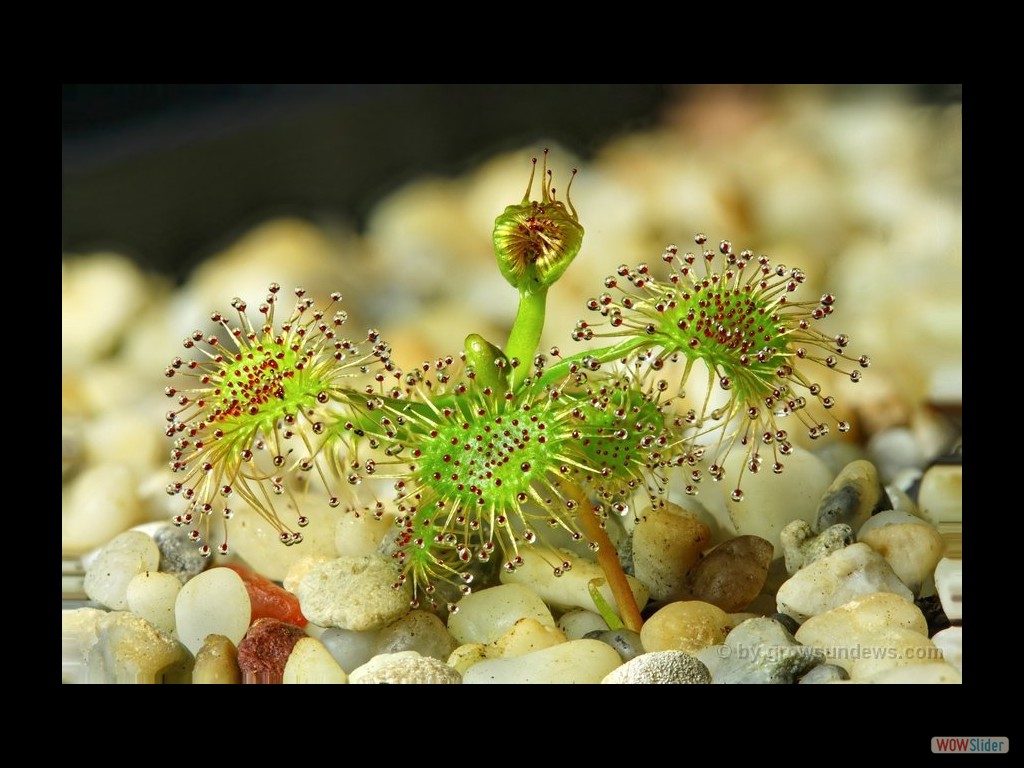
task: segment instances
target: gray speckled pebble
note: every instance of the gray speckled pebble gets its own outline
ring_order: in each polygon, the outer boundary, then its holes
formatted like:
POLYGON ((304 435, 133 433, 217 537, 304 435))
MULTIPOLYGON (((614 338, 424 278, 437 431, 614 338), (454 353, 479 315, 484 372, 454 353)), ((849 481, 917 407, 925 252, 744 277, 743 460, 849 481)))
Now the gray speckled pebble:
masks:
POLYGON ((892 508, 892 504, 888 497, 877 470, 871 462, 864 460, 858 460, 850 463, 840 472, 824 494, 818 506, 815 531, 820 532, 834 525, 842 523, 850 526, 854 532, 875 513, 892 508))
POLYGON ((783 550, 786 571, 791 575, 808 565, 852 544, 855 539, 853 531, 849 525, 842 523, 831 526, 816 535, 810 524, 802 520, 794 520, 781 531, 780 538, 783 550))
POLYGON ((203 571, 210 563, 210 558, 203 557, 198 546, 189 539, 189 530, 184 527, 177 527, 173 525, 167 525, 154 532, 153 538, 160 552, 159 571, 176 576, 183 584, 203 571))
POLYGON ((627 662, 611 672, 601 680, 602 684, 708 684, 712 682, 707 667, 694 656, 686 652, 669 650, 642 654, 627 662))
POLYGON ((809 670, 799 681, 800 684, 820 684, 849 679, 849 675, 843 667, 832 664, 821 664, 809 670))
POLYGON ((710 670, 714 683, 773 684, 791 684, 813 667, 824 661, 824 653, 819 649, 803 646, 775 620, 763 617, 745 620, 730 632, 724 644, 703 649, 696 655, 710 670))
POLYGON ((607 644, 617 651, 623 661, 629 661, 644 653, 640 635, 636 632, 624 628, 616 630, 595 631, 585 634, 586 638, 598 640, 607 644))

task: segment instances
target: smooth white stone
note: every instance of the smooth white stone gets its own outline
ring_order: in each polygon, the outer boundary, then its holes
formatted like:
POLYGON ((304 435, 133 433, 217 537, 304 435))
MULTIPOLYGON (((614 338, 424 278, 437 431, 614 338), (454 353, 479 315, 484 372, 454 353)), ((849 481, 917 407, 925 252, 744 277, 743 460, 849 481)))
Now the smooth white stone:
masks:
POLYGON ((345 671, 332 656, 320 640, 309 637, 298 640, 285 664, 282 683, 287 684, 344 684, 348 682, 348 677, 345 671))
POLYGON ((962 674, 962 627, 958 626, 952 626, 935 634, 932 638, 933 643, 942 651, 944 660, 962 674))
POLYGON ((603 618, 597 613, 591 610, 577 609, 562 614, 557 621, 557 626, 566 636, 570 640, 582 639, 588 633, 594 631, 607 631, 609 627, 603 618))
POLYGON ((175 606, 176 629, 179 640, 194 656, 203 645, 207 635, 214 634, 224 635, 237 647, 246 633, 251 621, 251 601, 241 577, 231 568, 214 567, 196 576, 184 585, 178 595, 175 606))
POLYGON ((136 575, 127 585, 126 596, 128 610, 151 623, 157 628, 171 636, 175 636, 175 606, 177 597, 182 587, 181 581, 175 575, 156 571, 145 571, 136 575))
POLYGON ((942 532, 948 528, 962 523, 962 464, 938 464, 929 467, 922 478, 918 496, 918 504, 922 516, 934 525, 942 532))
POLYGON ((563 643, 535 652, 509 658, 489 659, 472 665, 466 672, 462 681, 466 684, 598 684, 613 670, 621 665, 622 661, 618 654, 611 646, 596 640, 581 639, 563 643))
POLYGON ((350 684, 462 684, 462 676, 458 671, 440 660, 422 656, 414 651, 377 655, 365 664, 352 671, 349 677, 350 684))
POLYGON ((88 567, 83 584, 86 594, 93 600, 114 610, 128 610, 127 591, 128 584, 138 573, 158 570, 160 559, 159 550, 153 539, 143 533, 135 531, 126 531, 107 543, 88 567))
POLYGON ((536 592, 520 584, 505 584, 472 593, 459 601, 456 611, 448 617, 448 630, 458 643, 492 643, 508 630, 520 619, 529 617, 549 626, 555 626, 551 611, 536 592))
MULTIPOLYGON (((535 592, 543 602, 557 609, 585 608, 589 610, 595 607, 588 586, 596 579, 600 584, 598 591, 613 609, 617 606, 602 568, 596 562, 580 557, 565 549, 556 550, 539 547, 531 547, 522 551, 523 564, 510 574, 503 570, 500 577, 503 584, 520 584, 535 592), (555 566, 562 568, 561 575, 555 576, 555 566), (566 562, 571 566, 567 569, 562 567, 566 562)), ((627 580, 640 609, 647 604, 648 594, 646 586, 637 579, 627 575, 627 580)))
POLYGON ((299 600, 302 613, 310 621, 321 626, 363 631, 382 628, 410 611, 411 590, 407 584, 395 590, 396 573, 392 563, 378 555, 360 557, 341 557, 316 566, 301 579, 295 593, 299 600))
MULTIPOLYGON (((369 661, 375 654, 376 640, 380 630, 356 631, 332 627, 320 630, 319 638, 332 656, 344 670, 349 671, 353 670, 369 661)), ((309 624, 306 629, 309 634, 308 627, 317 625, 309 624)))
POLYGON ((892 592, 909 601, 913 601, 913 594, 899 579, 884 558, 865 544, 856 543, 807 565, 782 584, 777 593, 777 607, 779 612, 788 614, 799 622, 842 605, 860 596, 878 592, 892 592))
POLYGON ((945 558, 938 563, 934 574, 935 588, 946 616, 951 622, 962 621, 962 560, 945 558))
POLYGON ((917 595, 921 594, 923 588, 930 583, 933 572, 945 549, 945 543, 941 535, 932 525, 906 512, 888 511, 873 516, 859 531, 858 540, 868 545, 884 557, 901 581, 917 595))
POLYGON ((62 501, 62 552, 69 555, 80 555, 104 544, 120 533, 143 521, 145 516, 137 494, 135 473, 128 465, 117 463, 102 463, 87 468, 71 482, 69 491, 62 501))

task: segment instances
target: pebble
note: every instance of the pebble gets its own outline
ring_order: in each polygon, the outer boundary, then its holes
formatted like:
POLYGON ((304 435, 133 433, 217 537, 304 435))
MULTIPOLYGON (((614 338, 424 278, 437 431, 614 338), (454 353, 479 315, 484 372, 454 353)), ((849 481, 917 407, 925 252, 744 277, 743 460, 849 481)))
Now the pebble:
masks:
POLYGON ((228 568, 214 567, 198 575, 182 587, 175 604, 175 619, 178 638, 193 654, 198 652, 209 634, 224 635, 237 646, 244 636, 250 624, 251 614, 251 602, 244 583, 237 573, 228 568))
POLYGON ((439 660, 429 657, 424 657, 414 651, 404 651, 399 653, 385 654, 376 656, 365 664, 353 670, 349 676, 349 683, 354 684, 461 684, 464 678, 458 671, 439 660))
POLYGON ((127 608, 134 614, 146 620, 159 630, 169 635, 175 636, 175 603, 182 586, 181 582, 173 575, 156 571, 145 571, 134 576, 127 586, 126 593, 127 608))
POLYGON ((649 590, 651 599, 660 602, 667 602, 687 597, 686 575, 697 563, 711 536, 710 528, 690 512, 676 504, 666 502, 663 507, 648 510, 640 516, 632 535, 633 573, 649 590))
POLYGON ((296 590, 303 615, 310 621, 320 626, 363 631, 382 628, 410 611, 411 589, 407 584, 397 590, 393 586, 397 578, 393 565, 382 557, 374 555, 359 557, 341 557, 316 566, 303 577, 296 590))
POLYGON ((597 684, 622 663, 619 654, 607 644, 594 640, 583 639, 570 641, 520 656, 484 660, 472 665, 462 677, 465 684, 597 684))
POLYGON ((593 631, 602 632, 610 629, 604 619, 596 612, 583 609, 576 609, 562 614, 558 619, 557 626, 569 640, 581 639, 593 631))
POLYGON ((557 627, 542 623, 534 618, 529 617, 520 619, 510 628, 492 643, 485 647, 487 658, 494 658, 518 656, 567 642, 567 638, 557 627))
POLYGON ((446 661, 447 664, 458 671, 464 677, 468 669, 473 665, 491 658, 488 654, 489 646, 479 643, 468 643, 459 646, 455 649, 446 661))
POLYGON ((822 663, 814 667, 801 677, 798 682, 800 684, 824 684, 841 681, 849 680, 849 674, 843 667, 834 664, 822 663))
POLYGON ((242 580, 248 592, 252 609, 251 622, 261 618, 274 618, 301 628, 306 626, 307 620, 301 612, 298 599, 294 595, 268 579, 244 566, 235 564, 226 566, 236 572, 242 580))
POLYGON ((695 653, 706 647, 724 643, 726 637, 733 625, 727 614, 716 606, 700 601, 680 601, 665 605, 652 615, 644 624, 640 632, 642 645, 649 652, 669 650, 678 650, 695 653))
MULTIPOLYGON (((596 579, 600 585, 598 590, 611 607, 617 606, 601 566, 594 561, 583 558, 565 549, 553 549, 541 547, 531 547, 520 552, 524 563, 511 573, 502 570, 500 578, 503 585, 518 584, 527 587, 538 595, 543 602, 557 609, 565 610, 575 608, 594 609, 594 601, 589 592, 590 583, 596 579), (561 574, 556 576, 555 565, 560 566, 561 574)), ((646 605, 648 598, 648 589, 639 579, 627 575, 628 582, 640 609, 646 605)))
POLYGON ((690 599, 706 602, 716 606, 728 613, 741 611, 748 607, 760 593, 765 584, 772 561, 774 551, 770 542, 757 536, 746 535, 731 539, 714 548, 688 575, 688 590, 690 599))
POLYGON ((808 619, 796 633, 796 640, 806 645, 821 649, 829 663, 837 664, 847 670, 852 680, 864 679, 892 667, 931 662, 942 659, 941 653, 927 637, 927 624, 922 612, 911 602, 890 592, 879 592, 862 596, 836 608, 808 619))
POLYGON ((783 547, 785 567, 788 574, 792 575, 805 566, 827 556, 848 546, 854 542, 854 532, 848 524, 837 524, 828 528, 816 535, 811 525, 804 520, 796 520, 787 525, 781 533, 780 538, 783 547))
POLYGON ((117 463, 100 463, 86 468, 73 479, 66 494, 62 494, 62 553, 66 555, 81 555, 105 544, 120 533, 145 520, 145 514, 137 494, 135 473, 128 465, 117 463))
POLYGON ((856 533, 863 524, 873 515, 887 509, 892 509, 892 503, 887 495, 876 468, 871 462, 864 460, 857 460, 846 465, 833 481, 823 496, 818 506, 814 530, 819 533, 836 524, 846 524, 856 533))
POLYGON ((371 555, 379 551, 382 541, 393 529, 393 515, 387 515, 378 520, 374 515, 364 511, 358 515, 351 513, 341 515, 336 523, 334 539, 336 554, 342 556, 362 556, 371 555))
POLYGON ((492 643, 508 630, 520 619, 530 617, 547 626, 556 626, 550 609, 536 592, 520 584, 510 583, 475 592, 465 597, 458 603, 457 610, 448 617, 448 630, 458 643, 492 643))
POLYGON ((908 427, 894 426, 874 434, 868 441, 867 450, 883 481, 888 483, 902 471, 922 466, 927 460, 912 430, 908 427))
POLYGON ((107 615, 106 611, 89 607, 62 610, 62 684, 86 684, 90 682, 90 671, 88 660, 91 649, 98 640, 100 625, 107 615))
POLYGON ((274 618, 261 618, 254 621, 238 645, 238 663, 241 670, 243 684, 283 684, 284 668, 295 645, 306 635, 300 628, 274 618))
POLYGON ((824 654, 819 650, 801 645, 777 622, 764 616, 743 621, 730 632, 724 644, 705 648, 696 655, 707 667, 715 684, 791 684, 815 666, 823 662, 824 654))
POLYGON ((210 563, 210 558, 203 556, 198 546, 190 540, 188 528, 168 524, 161 527, 153 533, 153 538, 160 552, 159 571, 174 575, 183 584, 206 569, 210 563))
MULTIPOLYGON (((360 632, 345 629, 333 628, 327 628, 318 637, 331 655, 345 671, 351 671, 364 664, 374 656, 378 631, 374 630, 360 632)), ((307 625, 307 631, 315 625, 307 625)))
POLYGON ((607 644, 617 651, 623 661, 627 662, 645 653, 639 633, 628 629, 623 629, 598 631, 589 634, 588 638, 598 640, 607 644))
POLYGON ((152 409, 139 405, 127 406, 97 414, 87 422, 82 436, 86 462, 95 464, 106 462, 121 464, 131 468, 141 476, 165 457, 169 442, 157 429, 140 429, 140 425, 145 423, 153 417, 152 409))
POLYGON ((887 511, 873 516, 859 531, 858 539, 883 556, 898 577, 916 595, 921 594, 924 586, 931 581, 934 571, 942 556, 945 546, 942 536, 931 524, 907 512, 887 511))
POLYGON ((681 651, 661 651, 638 655, 611 672, 602 679, 601 684, 711 684, 711 676, 706 666, 691 654, 681 651))
POLYGON ((794 446, 792 454, 784 458, 784 471, 778 475, 768 471, 752 475, 746 471, 742 475, 743 500, 736 502, 731 499, 732 490, 739 479, 743 464, 743 451, 733 451, 725 463, 727 475, 719 485, 734 535, 754 535, 769 541, 776 552, 783 552, 779 535, 788 523, 798 519, 814 524, 817 517, 817 508, 821 498, 833 480, 833 475, 824 462, 809 451, 794 446))
POLYGON ((348 676, 344 670, 332 656, 320 640, 310 637, 303 637, 298 640, 287 659, 282 676, 282 684, 344 684, 348 682, 348 676))
MULTIPOLYGON (((309 521, 301 530, 303 539, 301 543, 289 546, 283 545, 279 538, 279 531, 256 512, 245 504, 238 504, 229 527, 231 551, 243 560, 254 570, 273 581, 282 582, 293 564, 302 559, 315 556, 336 557, 335 530, 338 522, 345 513, 342 507, 331 509, 322 494, 310 493, 300 499, 299 506, 309 521)), ((286 509, 279 510, 283 518, 297 518, 299 514, 291 502, 286 509)))
POLYGON ((951 464, 934 464, 927 469, 922 478, 917 497, 917 501, 922 517, 930 522, 941 532, 957 527, 962 523, 962 464, 951 464))
POLYGON ((962 621, 962 560, 958 559, 943 558, 938 564, 934 573, 935 588, 941 603, 944 612, 949 621, 956 623, 962 621))
POLYGON ((926 662, 891 668, 878 673, 860 681, 868 683, 883 684, 917 685, 924 684, 962 684, 962 676, 959 670, 944 662, 926 662))
POLYGON ((116 536, 105 544, 88 566, 84 580, 84 590, 90 599, 113 610, 128 610, 127 590, 129 582, 138 574, 148 571, 156 571, 159 564, 160 553, 152 538, 144 533, 136 531, 127 531, 116 536))
POLYGON ((443 661, 448 659, 457 644, 442 620, 432 613, 420 610, 414 610, 379 631, 374 646, 374 654, 393 653, 404 651, 415 651, 423 656, 435 658, 443 661))
POLYGON ((230 639, 222 635, 212 634, 206 637, 202 646, 195 655, 195 662, 192 672, 192 684, 242 684, 242 673, 238 663, 238 655, 236 646, 230 639))
POLYGON ((784 583, 777 592, 777 607, 779 612, 785 613, 802 622, 812 616, 823 613, 864 595, 880 592, 891 592, 908 601, 913 599, 912 593, 898 578, 884 558, 865 544, 856 543, 809 564, 784 583))
POLYGON ((98 622, 97 640, 90 650, 88 661, 90 683, 153 684, 171 682, 184 682, 191 677, 191 658, 181 644, 145 620, 130 613, 118 611, 107 614, 98 622))
POLYGON ((932 636, 932 641, 942 652, 944 660, 962 674, 962 627, 956 626, 941 631, 932 636))

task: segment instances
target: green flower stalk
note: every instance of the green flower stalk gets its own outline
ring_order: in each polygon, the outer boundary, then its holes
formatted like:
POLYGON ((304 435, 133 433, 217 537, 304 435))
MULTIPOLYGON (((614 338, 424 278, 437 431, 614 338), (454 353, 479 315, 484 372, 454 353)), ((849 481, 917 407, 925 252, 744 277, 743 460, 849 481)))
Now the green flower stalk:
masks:
MULTIPOLYGON (((251 323, 244 300, 232 300, 239 324, 233 327, 219 311, 211 314, 211 321, 221 327, 224 335, 208 335, 198 329, 184 341, 184 347, 200 356, 199 360, 174 359, 164 374, 176 382, 164 391, 177 405, 167 413, 167 435, 174 438, 170 468, 183 477, 168 486, 167 493, 183 495, 187 509, 173 521, 191 528, 190 534, 209 555, 213 520, 232 518, 231 500, 238 498, 250 505, 278 530, 283 544, 299 543, 306 518, 299 515, 291 525, 280 518, 275 508, 275 497, 290 493, 287 480, 297 474, 314 472, 326 486, 329 506, 341 504, 337 480, 347 475, 337 447, 338 422, 365 408, 366 397, 351 387, 352 378, 367 375, 372 368, 391 370, 390 349, 372 329, 364 338, 352 340, 339 334, 348 316, 336 307, 342 295, 333 293, 329 305, 318 310, 299 288, 295 310, 279 328, 274 324, 280 286, 274 283, 258 309, 264 320, 258 327, 251 323)), ((228 553, 226 524, 218 552, 228 553)))

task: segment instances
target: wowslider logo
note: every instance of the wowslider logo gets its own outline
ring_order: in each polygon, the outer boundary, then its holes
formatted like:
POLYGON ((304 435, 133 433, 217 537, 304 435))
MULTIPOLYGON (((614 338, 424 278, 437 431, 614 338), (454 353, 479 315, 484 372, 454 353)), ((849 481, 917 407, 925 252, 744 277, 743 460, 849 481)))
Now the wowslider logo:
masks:
POLYGON ((931 742, 931 752, 936 753, 1007 753, 1009 749, 1008 737, 932 737, 931 742))

